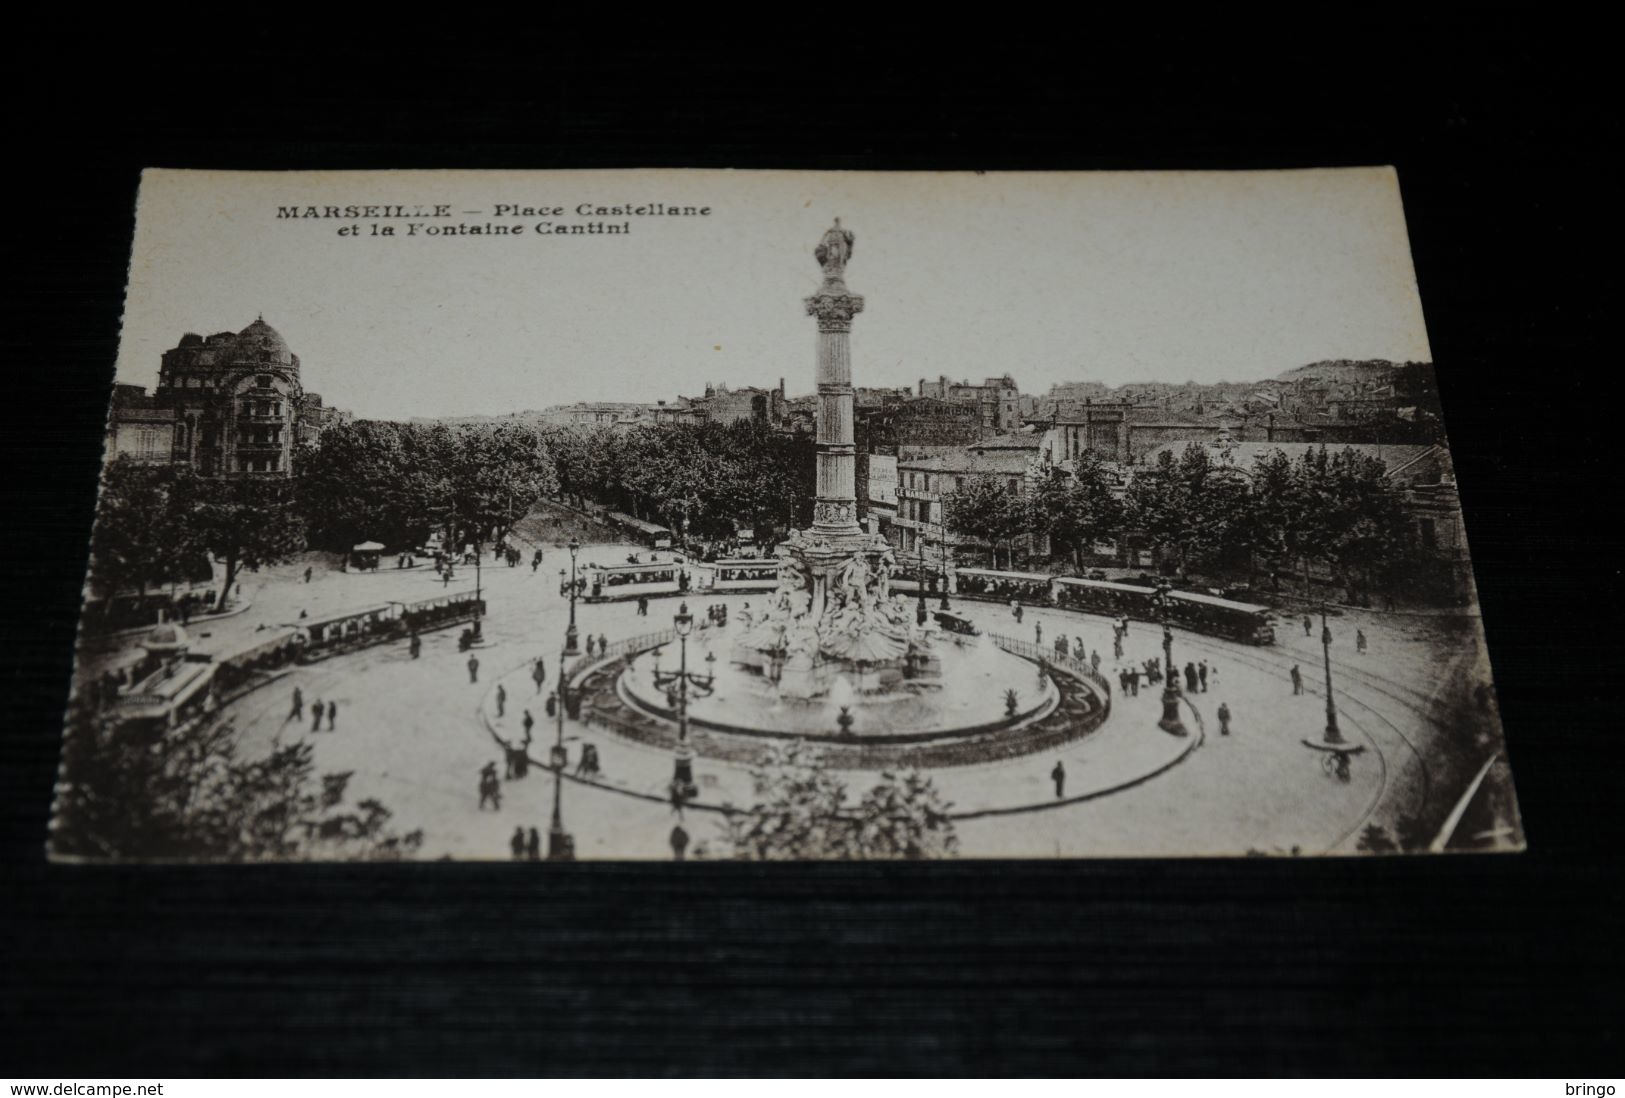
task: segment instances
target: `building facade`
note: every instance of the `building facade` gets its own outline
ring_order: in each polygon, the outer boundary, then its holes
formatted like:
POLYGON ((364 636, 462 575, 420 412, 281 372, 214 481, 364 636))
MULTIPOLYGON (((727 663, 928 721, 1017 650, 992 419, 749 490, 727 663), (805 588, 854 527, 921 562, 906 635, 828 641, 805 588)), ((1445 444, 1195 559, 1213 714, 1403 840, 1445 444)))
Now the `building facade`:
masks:
POLYGON ((955 382, 943 375, 935 382, 920 378, 918 396, 944 401, 971 403, 977 408, 982 436, 1017 430, 1022 424, 1022 406, 1019 386, 1009 373, 974 384, 967 381, 955 382))
MULTIPOLYGON (((1003 438, 932 455, 898 459, 896 467, 896 511, 892 521, 892 541, 901 558, 924 558, 927 565, 952 566, 957 551, 967 548, 987 548, 985 544, 953 532, 946 524, 947 497, 977 477, 993 477, 1014 495, 1029 491, 1035 478, 1046 473, 1039 438, 1030 435, 1003 438)), ((1047 544, 1027 545, 1029 552, 1047 552, 1047 544)))
POLYGON ((142 386, 117 385, 108 425, 107 458, 126 456, 149 463, 186 465, 202 476, 290 475, 296 446, 315 442, 330 414, 317 394, 303 390, 299 360, 276 330, 260 318, 241 331, 202 336, 187 332, 176 346, 162 354, 157 388, 149 397, 142 386))

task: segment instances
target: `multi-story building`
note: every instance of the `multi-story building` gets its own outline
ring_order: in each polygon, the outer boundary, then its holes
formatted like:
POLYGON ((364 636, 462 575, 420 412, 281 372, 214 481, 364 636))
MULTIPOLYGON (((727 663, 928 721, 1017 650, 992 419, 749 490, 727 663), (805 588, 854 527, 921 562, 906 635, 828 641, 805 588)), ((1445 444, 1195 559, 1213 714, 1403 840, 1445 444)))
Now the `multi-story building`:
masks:
POLYGON ((934 382, 922 378, 919 382, 919 396, 948 401, 972 403, 978 408, 983 436, 1017 430, 1022 424, 1021 395, 1017 384, 1010 373, 974 384, 967 381, 953 382, 944 375, 934 382))
POLYGON ((143 461, 187 465, 203 476, 290 475, 294 448, 316 440, 328 415, 319 395, 302 389, 299 359, 275 330, 260 317, 239 333, 218 333, 207 337, 185 333, 176 347, 162 353, 158 385, 149 397, 142 386, 117 385, 108 425, 108 458, 127 454, 143 461))
MULTIPOLYGON (((946 498, 976 477, 995 477, 1013 494, 1029 491, 1033 479, 1044 474, 1045 464, 1041 450, 1042 440, 1034 435, 1021 435, 989 440, 948 452, 919 457, 901 458, 897 461, 896 513, 892 520, 895 546, 901 559, 923 556, 928 565, 952 564, 956 550, 984 545, 948 529, 945 519, 946 498)), ((1046 551, 1044 546, 1030 546, 1030 551, 1046 551)))

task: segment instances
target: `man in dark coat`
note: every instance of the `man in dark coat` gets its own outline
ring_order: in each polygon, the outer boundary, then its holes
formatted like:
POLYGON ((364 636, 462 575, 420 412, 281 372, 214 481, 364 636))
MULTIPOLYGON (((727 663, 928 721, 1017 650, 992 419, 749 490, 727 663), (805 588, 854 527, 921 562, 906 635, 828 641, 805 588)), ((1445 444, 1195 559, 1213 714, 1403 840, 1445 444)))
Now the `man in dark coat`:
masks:
POLYGON ((1055 785, 1056 798, 1060 799, 1064 797, 1064 790, 1066 775, 1065 769, 1063 764, 1059 759, 1051 773, 1051 777, 1055 785))

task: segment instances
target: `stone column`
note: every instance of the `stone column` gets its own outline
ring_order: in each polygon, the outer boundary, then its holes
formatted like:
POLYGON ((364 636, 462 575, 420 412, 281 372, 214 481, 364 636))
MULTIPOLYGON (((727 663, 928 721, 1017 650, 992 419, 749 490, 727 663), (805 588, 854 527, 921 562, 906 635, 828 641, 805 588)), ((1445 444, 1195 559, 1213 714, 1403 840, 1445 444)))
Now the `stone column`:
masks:
POLYGON ((854 402, 849 340, 852 318, 863 309, 865 299, 848 291, 844 283, 844 267, 851 250, 851 235, 840 230, 838 220, 819 246, 819 258, 826 275, 818 293, 804 301, 808 314, 816 317, 818 332, 816 374, 818 400, 816 450, 817 486, 812 533, 821 537, 841 539, 860 536, 855 495, 855 452, 853 418, 854 402))

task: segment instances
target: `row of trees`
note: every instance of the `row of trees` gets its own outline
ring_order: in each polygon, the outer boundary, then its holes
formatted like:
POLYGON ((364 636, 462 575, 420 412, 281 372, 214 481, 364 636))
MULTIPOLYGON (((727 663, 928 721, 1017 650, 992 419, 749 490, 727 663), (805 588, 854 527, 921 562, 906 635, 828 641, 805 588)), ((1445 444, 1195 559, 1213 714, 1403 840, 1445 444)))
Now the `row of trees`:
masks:
POLYGON ((741 421, 730 424, 676 425, 613 431, 607 428, 567 427, 547 431, 545 437, 555 457, 559 489, 578 503, 593 501, 665 525, 684 535, 725 538, 734 532, 735 523, 755 527, 761 540, 808 521, 807 507, 814 490, 813 441, 807 436, 782 434, 755 422, 741 421))
POLYGON ((519 422, 461 425, 358 421, 325 429, 318 444, 297 454, 294 485, 312 544, 339 551, 365 540, 376 540, 390 546, 420 545, 431 530, 440 530, 453 538, 471 533, 500 540, 541 499, 556 492, 559 484, 554 451, 541 430, 519 422))
POLYGON ((289 482, 269 479, 215 479, 199 477, 187 467, 143 465, 121 456, 105 468, 92 545, 92 583, 105 598, 104 607, 110 611, 115 593, 135 592, 139 597, 186 580, 210 576, 209 558, 220 560, 226 566, 221 599, 230 593, 241 570, 281 561, 305 547, 305 529, 289 482))
POLYGON ((1414 545, 1399 488, 1388 479, 1382 461, 1350 450, 1308 449, 1295 459, 1279 449, 1258 457, 1250 475, 1214 461, 1210 448, 1193 443, 1177 456, 1165 450, 1154 467, 1138 471, 1125 489, 1092 453, 1081 457, 1073 477, 1054 476, 1025 491, 1013 491, 1003 478, 975 477, 944 500, 946 522, 955 532, 990 543, 996 556, 1002 546, 1013 566, 1016 545, 1030 534, 1049 536, 1053 552, 1081 568, 1089 545, 1134 535, 1183 570, 1211 572, 1300 567, 1312 561, 1326 566, 1350 589, 1389 587, 1414 559, 1414 545))
POLYGON ((464 426, 359 421, 329 428, 318 445, 296 452, 293 478, 203 478, 187 467, 145 465, 121 456, 106 465, 92 546, 92 581, 102 594, 133 593, 139 597, 185 580, 209 575, 208 559, 221 560, 226 570, 221 592, 229 595, 241 570, 278 563, 311 545, 341 552, 366 539, 392 546, 419 545, 436 528, 451 536, 500 538, 542 498, 558 491, 554 457, 538 429, 519 424, 464 426))

